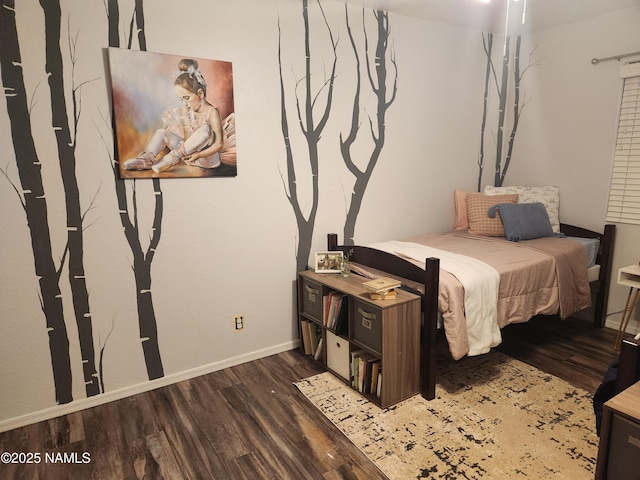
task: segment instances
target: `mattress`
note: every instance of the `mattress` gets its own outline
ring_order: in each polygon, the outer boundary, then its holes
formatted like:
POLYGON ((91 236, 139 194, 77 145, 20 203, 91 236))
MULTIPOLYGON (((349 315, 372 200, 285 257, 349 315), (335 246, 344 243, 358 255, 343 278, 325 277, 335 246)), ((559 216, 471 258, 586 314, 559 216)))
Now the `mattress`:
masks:
POLYGON ((585 247, 585 251, 587 255, 588 268, 587 273, 589 282, 593 282, 599 279, 600 273, 600 265, 595 264, 600 245, 600 240, 596 238, 570 237, 566 237, 569 239, 580 243, 585 247))
MULTIPOLYGON (((559 238, 543 238, 519 242, 510 242, 503 238, 481 237, 458 233, 417 236, 406 241, 481 260, 496 269, 500 275, 497 324, 500 329, 508 324, 528 321, 533 315, 558 313, 562 319, 590 305, 591 298, 588 282, 588 263, 595 261, 595 255, 589 255, 588 251, 597 253, 598 241, 571 241, 559 238)), ((444 319, 444 328, 453 358, 457 359, 468 354, 477 354, 487 350, 494 344, 475 345, 468 336, 467 325, 470 319, 465 317, 465 299, 464 288, 454 274, 443 269, 441 264, 439 288, 439 310, 444 319)), ((424 269, 424 260, 404 258, 424 269)), ((594 267, 591 274, 597 276, 598 267, 594 267)))

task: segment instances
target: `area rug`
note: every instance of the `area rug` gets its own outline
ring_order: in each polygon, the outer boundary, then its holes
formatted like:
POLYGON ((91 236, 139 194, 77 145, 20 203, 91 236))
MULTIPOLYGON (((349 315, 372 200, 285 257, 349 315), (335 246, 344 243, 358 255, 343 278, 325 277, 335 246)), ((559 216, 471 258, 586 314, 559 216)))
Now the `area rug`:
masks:
POLYGON ((589 479, 594 477, 598 445, 591 394, 499 352, 461 360, 440 362, 435 400, 427 401, 418 395, 386 409, 380 409, 328 372, 295 383, 299 390, 392 480, 422 479, 589 479))

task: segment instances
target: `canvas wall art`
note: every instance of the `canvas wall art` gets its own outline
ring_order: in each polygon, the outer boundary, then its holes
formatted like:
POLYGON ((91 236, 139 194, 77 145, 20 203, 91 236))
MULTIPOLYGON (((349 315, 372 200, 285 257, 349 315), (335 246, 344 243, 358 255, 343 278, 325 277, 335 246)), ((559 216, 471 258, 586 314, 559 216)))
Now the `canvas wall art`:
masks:
POLYGON ((123 49, 109 48, 109 58, 117 156, 121 178, 177 178, 200 177, 228 177, 237 175, 236 140, 232 69, 231 62, 123 49))

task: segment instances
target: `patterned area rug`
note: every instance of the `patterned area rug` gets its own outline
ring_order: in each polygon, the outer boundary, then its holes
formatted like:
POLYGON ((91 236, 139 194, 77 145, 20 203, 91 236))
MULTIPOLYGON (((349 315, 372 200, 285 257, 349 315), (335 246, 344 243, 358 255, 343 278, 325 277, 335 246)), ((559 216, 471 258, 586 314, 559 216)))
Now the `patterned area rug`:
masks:
POLYGON ((440 361, 436 398, 429 402, 418 395, 387 409, 380 409, 329 373, 323 373, 295 383, 299 390, 391 479, 552 479, 589 479, 594 477, 598 445, 591 394, 499 352, 458 361, 440 361))

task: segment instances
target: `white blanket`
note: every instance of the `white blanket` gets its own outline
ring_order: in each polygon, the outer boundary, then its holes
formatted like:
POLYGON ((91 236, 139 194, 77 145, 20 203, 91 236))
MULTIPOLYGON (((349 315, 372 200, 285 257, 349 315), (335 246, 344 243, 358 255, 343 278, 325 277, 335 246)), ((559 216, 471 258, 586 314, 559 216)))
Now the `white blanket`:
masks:
POLYGON ((501 344, 501 335, 497 320, 498 289, 500 280, 499 273, 491 266, 479 260, 467 256, 449 252, 415 243, 396 241, 390 241, 371 244, 367 246, 402 257, 425 269, 425 258, 432 257, 440 258, 440 268, 455 276, 464 288, 464 301, 465 315, 469 345, 469 356, 479 355, 489 352, 491 348, 501 344))

